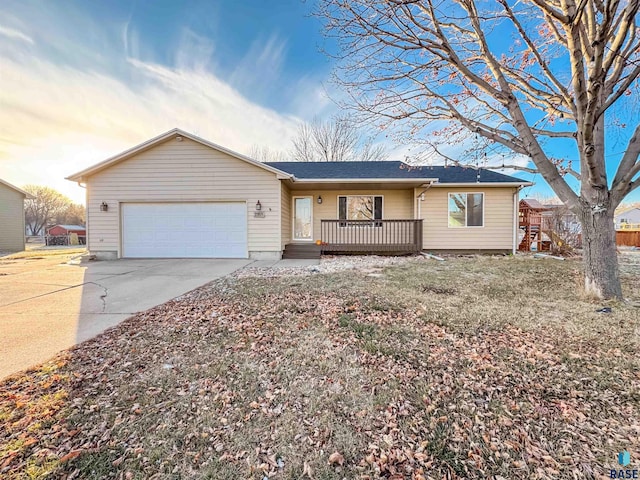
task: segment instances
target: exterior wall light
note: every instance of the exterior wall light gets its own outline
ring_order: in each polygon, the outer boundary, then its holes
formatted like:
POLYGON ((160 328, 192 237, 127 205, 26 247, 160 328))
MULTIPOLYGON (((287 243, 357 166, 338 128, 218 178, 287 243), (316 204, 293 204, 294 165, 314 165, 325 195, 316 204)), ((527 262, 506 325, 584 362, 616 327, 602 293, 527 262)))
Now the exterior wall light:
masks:
POLYGON ((255 207, 256 211, 261 211, 262 209, 262 205, 260 201, 258 200, 255 207))
POLYGON ((320 204, 322 204, 323 201, 321 196, 319 195, 317 199, 317 203, 320 204))
POLYGON ((100 206, 100 211, 107 212, 108 210, 108 205, 107 203, 103 201, 100 206))

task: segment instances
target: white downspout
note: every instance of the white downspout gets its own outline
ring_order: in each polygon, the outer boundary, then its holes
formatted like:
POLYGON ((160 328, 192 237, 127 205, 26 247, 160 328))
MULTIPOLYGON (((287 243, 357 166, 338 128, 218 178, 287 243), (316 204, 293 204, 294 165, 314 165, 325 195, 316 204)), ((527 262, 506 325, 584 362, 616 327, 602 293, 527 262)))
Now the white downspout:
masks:
MULTIPOLYGON (((435 181, 431 181, 419 194, 415 196, 415 200, 417 201, 417 215, 416 219, 420 220, 421 218, 422 220, 421 213, 421 204, 423 200, 424 202, 424 195, 425 193, 433 184, 438 182, 437 178, 435 181)), ((424 221, 422 226, 423 242, 423 247, 424 245, 424 221)), ((414 212, 415 214, 415 209, 414 212)))
POLYGON ((78 181, 77 184, 80 188, 85 188, 85 247, 87 252, 90 252, 89 239, 89 203, 88 190, 85 182, 84 186, 81 181, 78 181))
POLYGON ((519 198, 519 191, 524 187, 520 186, 514 190, 513 211, 513 223, 514 221, 513 231, 512 254, 515 255, 517 250, 517 245, 519 225, 519 213, 518 209, 519 205, 518 196, 519 198))

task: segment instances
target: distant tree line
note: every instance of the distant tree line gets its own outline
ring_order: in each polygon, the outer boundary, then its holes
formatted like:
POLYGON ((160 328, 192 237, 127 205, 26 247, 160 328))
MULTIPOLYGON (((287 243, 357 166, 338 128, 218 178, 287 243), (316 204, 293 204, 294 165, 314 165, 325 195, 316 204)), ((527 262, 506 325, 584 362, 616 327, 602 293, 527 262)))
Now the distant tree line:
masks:
POLYGON ((27 185, 23 189, 29 193, 35 198, 25 200, 25 223, 28 235, 44 235, 47 228, 56 224, 85 225, 85 206, 75 203, 70 199, 56 190, 49 187, 36 185, 27 185))

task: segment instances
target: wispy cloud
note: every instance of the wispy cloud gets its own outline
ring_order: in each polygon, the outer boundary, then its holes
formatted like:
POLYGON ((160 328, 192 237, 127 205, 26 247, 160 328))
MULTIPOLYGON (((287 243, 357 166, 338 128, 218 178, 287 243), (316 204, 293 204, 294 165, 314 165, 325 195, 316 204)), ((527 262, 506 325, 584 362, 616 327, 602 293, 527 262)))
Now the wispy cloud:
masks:
POLYGON ((238 62, 234 70, 229 77, 229 81, 232 85, 236 85, 243 90, 252 92, 252 97, 258 99, 262 98, 268 94, 270 85, 282 85, 285 81, 282 77, 282 68, 287 51, 287 41, 275 33, 267 37, 258 36, 253 42, 249 50, 238 62))
MULTIPOLYGON (((59 62, 36 50, 28 56, 0 52, 2 71, 0 78, 0 132, 0 176, 16 184, 37 183, 50 185, 80 201, 85 193, 63 177, 171 128, 179 127, 240 152, 248 152, 254 143, 277 150, 287 150, 300 120, 292 115, 283 114, 255 103, 242 94, 235 84, 217 74, 213 58, 214 44, 187 30, 175 54, 175 62, 170 66, 136 58, 140 50, 146 48, 130 25, 122 23, 117 27, 118 34, 103 32, 104 38, 115 39, 100 52, 100 58, 87 56, 82 65, 59 62)), ((284 43, 274 40, 257 54, 257 61, 264 65, 272 63, 277 70, 278 57, 284 54, 284 43)), ((29 37, 16 30, 1 27, 0 34, 11 37, 14 42, 34 42, 29 37)), ((240 84, 239 72, 235 79, 240 84)))
POLYGON ((0 35, 1 35, 10 39, 18 40, 32 45, 35 44, 34 40, 26 34, 18 30, 4 26, 0 25, 0 35))
POLYGON ((275 149, 287 148, 294 133, 298 120, 251 103, 232 87, 212 74, 204 71, 178 69, 130 59, 130 74, 142 79, 134 86, 109 76, 90 71, 82 71, 41 61, 24 64, 5 60, 0 81, 0 104, 4 113, 0 118, 0 131, 4 132, 0 142, 0 170, 13 172, 24 183, 51 183, 68 191, 63 177, 156 134, 174 127, 179 127, 236 150, 247 152, 254 143, 275 149))
POLYGON ((176 67, 181 70, 192 70, 203 71, 215 68, 214 59, 215 45, 212 40, 200 35, 188 28, 183 28, 178 47, 175 53, 175 59, 174 63, 176 67))
POLYGON ((260 33, 243 55, 240 51, 233 67, 221 68, 219 46, 210 38, 202 36, 184 22, 166 34, 172 37, 162 50, 136 27, 135 14, 125 14, 108 23, 79 9, 62 10, 45 1, 36 13, 25 3, 16 0, 13 4, 0 4, 0 59, 2 71, 0 82, 0 177, 20 186, 29 183, 49 185, 80 201, 85 192, 63 178, 171 128, 178 127, 245 154, 255 145, 279 151, 288 150, 299 123, 317 116, 327 118, 338 111, 317 72, 297 78, 286 78, 285 67, 291 45, 284 34, 260 33), (278 102, 271 102, 274 90, 278 90, 278 102))

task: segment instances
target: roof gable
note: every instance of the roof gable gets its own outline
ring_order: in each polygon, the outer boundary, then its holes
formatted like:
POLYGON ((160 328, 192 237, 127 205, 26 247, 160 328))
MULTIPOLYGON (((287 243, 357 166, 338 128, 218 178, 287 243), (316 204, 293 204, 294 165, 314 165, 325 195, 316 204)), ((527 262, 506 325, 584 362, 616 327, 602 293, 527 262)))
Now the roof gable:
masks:
POLYGON ((636 212, 639 213, 640 213, 640 207, 630 207, 620 211, 616 214, 615 215, 616 218, 621 216, 623 215, 627 215, 631 213, 635 214, 636 212))
POLYGON ((537 200, 532 198, 525 198, 521 200, 520 201, 521 206, 524 205, 528 206, 530 209, 539 210, 544 210, 548 208, 542 204, 537 200))
POLYGON ((388 180, 392 179, 397 180, 403 179, 410 180, 438 180, 439 184, 500 183, 514 183, 525 184, 530 183, 523 180, 486 169, 479 169, 454 166, 412 166, 400 161, 355 161, 353 162, 268 162, 267 164, 280 170, 293 174, 296 180, 352 180, 356 179, 367 180, 377 179, 388 180))
POLYGON ((1 184, 25 196, 25 198, 31 199, 35 197, 32 195, 25 191, 1 179, 0 180, 0 184, 1 184))
POLYGON ((105 160, 86 169, 69 176, 65 178, 72 181, 81 182, 86 181, 87 178, 111 167, 149 149, 175 138, 183 137, 208 147, 226 154, 232 157, 268 171, 275 174, 279 178, 290 178, 291 174, 279 170, 264 163, 259 162, 236 152, 179 129, 175 128, 165 133, 151 139, 105 160))

